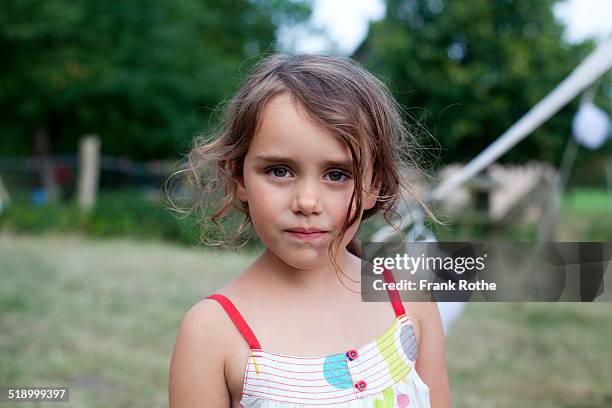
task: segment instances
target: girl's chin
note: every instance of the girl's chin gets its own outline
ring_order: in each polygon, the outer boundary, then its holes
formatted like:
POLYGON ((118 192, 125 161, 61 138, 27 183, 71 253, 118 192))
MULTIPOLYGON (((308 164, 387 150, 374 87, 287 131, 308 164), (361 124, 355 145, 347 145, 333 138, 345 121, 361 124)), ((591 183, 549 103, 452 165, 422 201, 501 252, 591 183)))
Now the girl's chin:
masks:
POLYGON ((331 263, 325 261, 328 259, 327 252, 326 250, 322 252, 311 251, 310 253, 306 253, 309 251, 296 251, 286 255, 282 257, 283 261, 288 265, 294 268, 299 269, 313 269, 327 266, 331 263))
POLYGON ((298 269, 313 269, 331 266, 331 261, 329 258, 328 247, 328 243, 316 243, 312 242, 304 243, 299 243, 284 241, 275 241, 266 245, 268 251, 272 253, 275 257, 289 266, 298 269))
POLYGON ((329 265, 329 262, 323 262, 323 258, 305 259, 297 259, 294 257, 289 257, 289 259, 285 259, 285 263, 290 266, 297 269, 314 269, 329 265))

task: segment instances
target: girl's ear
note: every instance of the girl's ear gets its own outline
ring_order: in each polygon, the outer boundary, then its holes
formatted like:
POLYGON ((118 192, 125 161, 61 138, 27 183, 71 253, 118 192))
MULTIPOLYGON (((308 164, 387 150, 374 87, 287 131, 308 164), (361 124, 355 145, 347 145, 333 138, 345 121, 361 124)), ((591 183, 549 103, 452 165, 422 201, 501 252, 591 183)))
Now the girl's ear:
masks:
POLYGON ((247 202, 246 188, 245 188, 243 179, 240 177, 235 177, 234 179, 236 183, 236 197, 242 202, 247 202))
POLYGON ((377 177, 374 182, 373 189, 368 193, 367 193, 364 205, 364 210, 368 210, 374 207, 377 201, 378 196, 380 192, 382 184, 382 181, 377 177))
POLYGON ((238 173, 236 169, 236 163, 232 162, 228 167, 232 176, 232 178, 236 184, 236 197, 242 202, 248 202, 247 197, 246 190, 243 177, 242 172, 238 173))

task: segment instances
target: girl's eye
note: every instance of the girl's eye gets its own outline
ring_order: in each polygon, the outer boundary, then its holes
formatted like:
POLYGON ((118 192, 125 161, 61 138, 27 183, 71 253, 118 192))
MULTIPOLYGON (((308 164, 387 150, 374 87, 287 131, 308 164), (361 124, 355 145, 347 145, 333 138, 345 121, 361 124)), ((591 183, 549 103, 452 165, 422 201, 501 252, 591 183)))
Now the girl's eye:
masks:
POLYGON ((284 168, 280 167, 276 167, 269 170, 268 172, 270 172, 276 177, 282 178, 286 176, 288 174, 288 170, 284 168))
MULTIPOLYGON (((329 172, 328 171, 327 176, 330 181, 337 182, 341 182, 347 180, 348 176, 345 172, 338 170, 333 170, 329 172)), ((281 167, 276 167, 268 170, 267 173, 271 174, 277 178, 286 178, 290 174, 288 169, 281 167)))
POLYGON ((340 182, 340 181, 344 181, 345 180, 343 179, 348 177, 344 172, 336 170, 335 170, 328 172, 328 176, 331 181, 340 182))

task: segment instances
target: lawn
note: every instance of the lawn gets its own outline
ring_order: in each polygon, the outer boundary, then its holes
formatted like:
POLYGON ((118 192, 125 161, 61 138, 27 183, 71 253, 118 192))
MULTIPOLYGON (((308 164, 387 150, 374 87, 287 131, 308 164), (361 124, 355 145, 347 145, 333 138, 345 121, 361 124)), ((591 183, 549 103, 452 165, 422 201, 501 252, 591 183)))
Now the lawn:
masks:
MULTIPOLYGON (((167 375, 171 351, 181 317, 189 307, 227 281, 253 259, 254 253, 236 255, 164 243, 117 239, 91 239, 76 235, 18 235, 2 233, 0 240, 0 385, 69 385, 70 403, 53 405, 84 408, 111 407, 167 407, 167 375)), ((612 339, 608 332, 612 326, 612 308, 609 303, 578 304, 474 303, 468 305, 447 339, 447 361, 455 407, 612 407, 612 339)), ((2 408, 37 406, 31 403, 4 404, 2 408)))
MULTIPOLYGON (((108 240, 92 240, 77 236, 51 235, 44 237, 18 236, 2 234, 0 238, 0 367, 0 385, 68 385, 70 389, 70 407, 167 407, 167 374, 171 351, 180 319, 188 308, 217 288, 248 263, 249 256, 228 256, 223 253, 158 243, 116 239, 108 240)), ((29 404, 19 403, 14 407, 25 407, 29 404)))
POLYGON ((563 198, 560 208, 557 232, 557 241, 597 241, 612 242, 612 194, 600 189, 583 189, 574 190, 567 193, 563 198))

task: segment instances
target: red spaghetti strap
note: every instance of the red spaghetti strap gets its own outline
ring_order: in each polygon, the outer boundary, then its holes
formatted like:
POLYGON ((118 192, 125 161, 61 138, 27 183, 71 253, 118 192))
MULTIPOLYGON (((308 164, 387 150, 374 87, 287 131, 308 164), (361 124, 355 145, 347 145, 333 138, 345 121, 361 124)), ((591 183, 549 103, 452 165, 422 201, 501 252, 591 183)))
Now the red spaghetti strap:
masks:
MULTIPOLYGON (((405 314, 405 310, 401 300, 401 298, 396 288, 392 289, 386 288, 393 307, 396 316, 401 316, 405 314)), ((383 275, 385 283, 395 283, 394 278, 390 270, 384 268, 383 275)))
POLYGON ((240 313, 231 301, 225 296, 221 294, 212 294, 206 298, 216 300, 221 305, 228 315, 251 349, 261 349, 260 343, 240 313))

